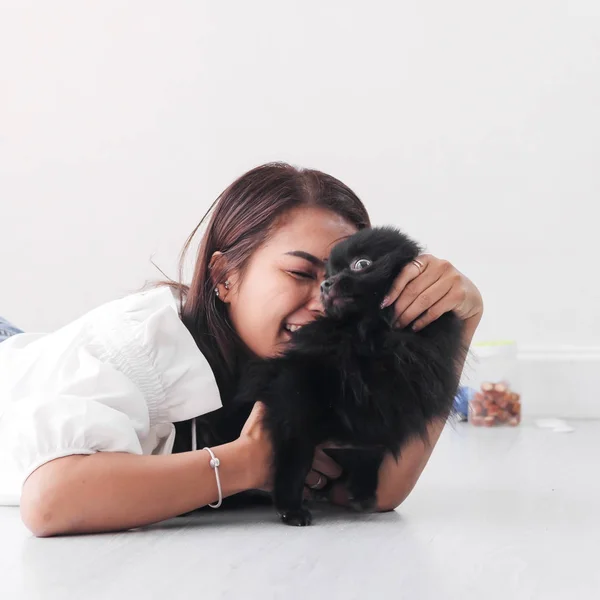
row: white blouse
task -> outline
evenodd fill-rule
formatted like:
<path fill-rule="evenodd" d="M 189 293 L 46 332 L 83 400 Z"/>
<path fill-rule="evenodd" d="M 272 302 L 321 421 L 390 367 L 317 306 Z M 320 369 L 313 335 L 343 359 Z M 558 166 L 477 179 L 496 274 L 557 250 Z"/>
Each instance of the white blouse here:
<path fill-rule="evenodd" d="M 174 422 L 190 419 L 222 407 L 220 396 L 212 370 L 179 317 L 177 302 L 169 288 L 163 287 L 139 293 L 102 305 L 51 334 L 29 333 L 17 334 L 0 343 L 0 505 L 19 505 L 22 484 L 32 472 L 44 463 L 63 456 L 108 451 L 138 454 L 168 454 L 172 451 L 175 435 Z"/>

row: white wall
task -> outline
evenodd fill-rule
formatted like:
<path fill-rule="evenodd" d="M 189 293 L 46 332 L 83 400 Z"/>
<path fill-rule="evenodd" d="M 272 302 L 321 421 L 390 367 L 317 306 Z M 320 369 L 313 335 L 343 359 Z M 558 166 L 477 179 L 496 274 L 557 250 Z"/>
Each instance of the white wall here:
<path fill-rule="evenodd" d="M 353 187 L 369 208 L 376 223 L 395 223 L 426 244 L 430 252 L 451 261 L 481 288 L 487 308 L 478 338 L 515 337 L 523 347 L 600 347 L 600 288 L 597 265 L 597 206 L 600 190 L 600 4 L 595 0 L 506 0 L 502 3 L 432 0 L 398 2 L 314 1 L 292 2 L 104 1 L 0 1 L 0 212 L 3 221 L 0 239 L 0 312 L 28 330 L 52 330 L 100 303 L 140 287 L 146 279 L 160 275 L 149 262 L 150 257 L 172 276 L 185 238 L 218 193 L 238 175 L 259 163 L 279 159 L 328 171 Z"/>

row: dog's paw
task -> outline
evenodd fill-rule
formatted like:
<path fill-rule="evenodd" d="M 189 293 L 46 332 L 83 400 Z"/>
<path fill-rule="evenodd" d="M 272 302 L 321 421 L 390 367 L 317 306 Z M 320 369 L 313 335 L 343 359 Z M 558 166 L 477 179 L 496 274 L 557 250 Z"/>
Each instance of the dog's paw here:
<path fill-rule="evenodd" d="M 281 519 L 283 523 L 294 526 L 306 526 L 311 524 L 312 520 L 312 516 L 309 510 L 305 508 L 301 508 L 299 509 L 295 509 L 283 511 L 279 513 Z"/>

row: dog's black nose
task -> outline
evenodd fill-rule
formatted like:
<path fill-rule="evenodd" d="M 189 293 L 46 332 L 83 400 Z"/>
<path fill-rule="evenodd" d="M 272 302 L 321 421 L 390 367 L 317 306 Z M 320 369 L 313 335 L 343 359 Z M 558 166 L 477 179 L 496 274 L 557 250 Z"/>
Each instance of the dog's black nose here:
<path fill-rule="evenodd" d="M 324 281 L 323 281 L 320 288 L 322 293 L 328 293 L 328 292 L 332 285 L 332 282 L 328 279 Z"/>

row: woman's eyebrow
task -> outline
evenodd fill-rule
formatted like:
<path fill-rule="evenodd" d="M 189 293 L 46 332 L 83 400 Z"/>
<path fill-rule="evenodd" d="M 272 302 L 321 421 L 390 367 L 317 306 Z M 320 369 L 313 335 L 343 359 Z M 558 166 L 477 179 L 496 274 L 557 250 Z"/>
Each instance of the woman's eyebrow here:
<path fill-rule="evenodd" d="M 314 265 L 319 268 L 325 268 L 325 264 L 326 260 L 322 260 L 307 252 L 299 250 L 291 251 L 286 253 L 286 255 L 295 256 L 306 260 L 310 262 Z"/>

